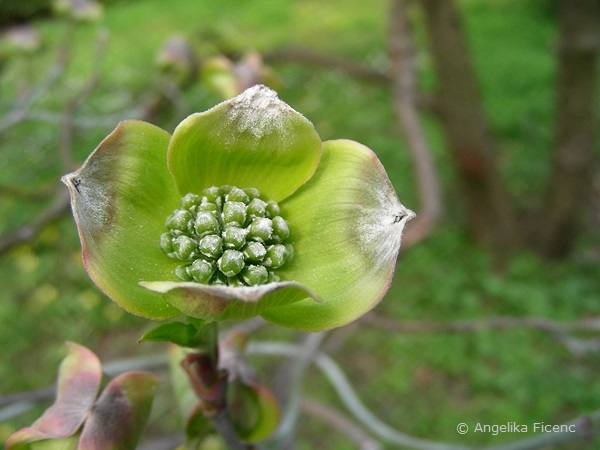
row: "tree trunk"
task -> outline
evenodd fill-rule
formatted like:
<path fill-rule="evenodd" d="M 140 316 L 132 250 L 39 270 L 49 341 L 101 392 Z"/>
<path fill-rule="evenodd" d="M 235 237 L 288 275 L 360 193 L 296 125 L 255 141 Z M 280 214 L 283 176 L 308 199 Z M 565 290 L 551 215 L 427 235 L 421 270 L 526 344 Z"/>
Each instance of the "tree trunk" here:
<path fill-rule="evenodd" d="M 466 204 L 468 223 L 475 238 L 490 248 L 499 262 L 503 261 L 518 244 L 514 217 L 510 207 L 510 201 L 503 182 L 498 171 L 494 145 L 489 133 L 487 120 L 483 108 L 460 17 L 453 0 L 419 0 L 425 14 L 426 25 L 439 86 L 438 98 L 442 125 L 444 129 L 448 147 L 455 162 L 462 188 L 463 197 Z"/>
<path fill-rule="evenodd" d="M 571 250 L 577 235 L 580 213 L 589 204 L 594 166 L 594 149 L 596 142 L 596 129 L 597 123 L 594 113 L 596 96 L 597 64 L 600 36 L 600 0 L 560 0 L 559 7 L 560 39 L 558 53 L 556 132 L 552 167 L 547 196 L 537 232 L 536 249 L 546 257 L 555 258 L 563 257 Z"/>

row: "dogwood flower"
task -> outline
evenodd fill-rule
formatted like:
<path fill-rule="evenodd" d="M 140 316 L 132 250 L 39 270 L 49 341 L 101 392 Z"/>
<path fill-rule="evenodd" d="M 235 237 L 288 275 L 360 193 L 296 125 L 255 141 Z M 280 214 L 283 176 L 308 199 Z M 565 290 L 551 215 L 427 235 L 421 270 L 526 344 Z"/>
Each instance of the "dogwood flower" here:
<path fill-rule="evenodd" d="M 178 125 L 172 135 L 150 124 L 139 121 L 122 121 L 76 172 L 62 177 L 70 191 L 72 207 L 82 245 L 83 262 L 89 275 L 104 293 L 127 311 L 150 319 L 163 320 L 183 314 L 208 321 L 249 318 L 257 315 L 282 326 L 311 331 L 328 329 L 346 324 L 372 309 L 386 293 L 393 275 L 404 226 L 415 214 L 400 203 L 380 161 L 369 148 L 350 140 L 321 141 L 311 122 L 278 98 L 275 92 L 259 84 L 205 112 L 193 114 Z"/>

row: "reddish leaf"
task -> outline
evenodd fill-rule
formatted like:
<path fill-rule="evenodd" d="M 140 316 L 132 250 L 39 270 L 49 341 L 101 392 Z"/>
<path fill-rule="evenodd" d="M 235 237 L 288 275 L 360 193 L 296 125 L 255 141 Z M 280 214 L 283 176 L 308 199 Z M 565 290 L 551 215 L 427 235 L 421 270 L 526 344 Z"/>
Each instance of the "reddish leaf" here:
<path fill-rule="evenodd" d="M 150 412 L 154 395 L 158 387 L 159 381 L 153 374 L 142 372 L 128 372 L 117 377 L 110 382 L 100 396 L 94 407 L 89 419 L 85 422 L 79 444 L 79 450 L 127 450 L 135 448 L 148 419 Z"/>
<path fill-rule="evenodd" d="M 20 445 L 47 439 L 66 438 L 76 433 L 86 418 L 96 399 L 102 376 L 100 362 L 95 354 L 86 348 L 77 344 L 68 342 L 69 354 L 63 360 L 60 367 L 57 384 L 57 396 L 53 405 L 45 411 L 43 415 L 30 427 L 25 428 L 13 434 L 7 442 L 7 449 L 17 449 Z"/>

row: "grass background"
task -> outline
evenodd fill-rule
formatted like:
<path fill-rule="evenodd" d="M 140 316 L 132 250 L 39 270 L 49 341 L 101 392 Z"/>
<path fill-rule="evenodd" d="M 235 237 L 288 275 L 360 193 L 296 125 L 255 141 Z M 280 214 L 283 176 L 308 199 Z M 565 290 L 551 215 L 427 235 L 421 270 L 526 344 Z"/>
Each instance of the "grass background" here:
<path fill-rule="evenodd" d="M 599 361 L 597 353 L 574 355 L 544 332 L 526 329 L 486 330 L 465 334 L 396 334 L 361 325 L 347 335 L 334 354 L 367 404 L 383 419 L 407 433 L 429 439 L 472 445 L 492 444 L 515 439 L 514 435 L 471 434 L 459 437 L 454 429 L 459 422 L 496 424 L 545 422 L 560 423 L 600 407 Z M 153 66 L 157 50 L 174 32 L 187 36 L 201 55 L 213 54 L 217 43 L 240 52 L 253 49 L 263 52 L 300 46 L 385 69 L 388 2 L 383 0 L 292 1 L 255 0 L 251 2 L 178 0 L 166 6 L 162 0 L 121 1 L 107 8 L 103 23 L 78 27 L 72 41 L 73 60 L 57 85 L 34 105 L 34 110 L 59 112 L 67 99 L 76 94 L 92 72 L 95 61 L 94 46 L 101 26 L 109 32 L 100 85 L 78 113 L 83 117 L 106 116 L 147 100 L 165 81 Z M 447 217 L 427 240 L 401 254 L 392 289 L 375 312 L 399 320 L 448 321 L 506 315 L 572 320 L 600 315 L 599 236 L 592 222 L 571 259 L 548 264 L 525 252 L 514 257 L 505 275 L 494 274 L 489 256 L 470 242 L 463 229 L 459 194 L 441 135 L 432 119 L 424 119 L 444 188 Z M 92 348 L 105 360 L 163 351 L 163 345 L 135 344 L 149 323 L 126 314 L 94 288 L 82 269 L 75 227 L 70 215 L 45 229 L 31 242 L 0 256 L 0 395 L 50 385 L 65 350 L 63 342 L 71 339 Z M 461 4 L 485 103 L 499 147 L 504 173 L 518 206 L 525 208 L 538 201 L 548 171 L 551 146 L 557 28 L 551 0 L 462 0 Z M 358 80 L 338 71 L 282 62 L 274 67 L 283 83 L 279 96 L 311 120 L 323 139 L 348 138 L 362 142 L 378 153 L 404 205 L 418 208 L 409 157 L 395 121 L 388 86 Z M 0 135 L 0 235 L 26 223 L 47 205 L 63 171 L 58 156 L 58 124 L 33 119 L 16 125 Z M 1 107 L 6 112 L 25 87 L 43 80 L 66 28 L 64 23 L 49 18 L 35 23 L 45 44 L 38 54 L 9 59 L 0 71 Z M 343 435 L 332 432 L 316 420 L 304 415 L 299 429 L 300 448 L 353 448 Z M 73 157 L 79 164 L 118 121 L 121 117 L 77 130 Z M 185 91 L 185 104 L 191 112 L 204 110 L 221 100 L 198 84 Z M 339 403 L 318 372 L 310 370 L 304 387 L 308 396 Z M 429 57 L 423 46 L 418 55 L 422 86 L 427 90 L 436 86 Z M 36 416 L 31 414 L 0 424 L 0 441 Z M 155 407 L 154 421 L 175 425 L 167 402 Z M 261 339 L 294 339 L 291 332 L 270 327 L 259 334 Z M 264 381 L 271 382 L 274 363 L 256 359 Z M 184 117 L 168 117 L 158 124 L 169 130 Z M 423 30 L 417 29 L 420 42 L 424 44 Z M 587 442 L 591 449 L 600 441 Z"/>

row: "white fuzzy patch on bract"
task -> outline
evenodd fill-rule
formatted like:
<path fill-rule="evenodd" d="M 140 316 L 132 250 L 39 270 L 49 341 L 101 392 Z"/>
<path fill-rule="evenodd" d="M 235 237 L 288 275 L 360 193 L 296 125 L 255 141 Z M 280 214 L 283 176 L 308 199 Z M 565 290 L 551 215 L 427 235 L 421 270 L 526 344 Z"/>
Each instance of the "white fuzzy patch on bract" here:
<path fill-rule="evenodd" d="M 259 139 L 266 135 L 276 132 L 283 134 L 287 134 L 287 122 L 293 114 L 297 114 L 299 119 L 304 117 L 284 102 L 279 99 L 276 92 L 263 85 L 255 85 L 229 101 L 231 109 L 228 114 L 228 121 L 230 125 L 234 125 L 240 131 L 249 131 L 255 138 Z"/>
<path fill-rule="evenodd" d="M 406 223 L 415 216 L 415 213 L 400 203 L 394 191 L 386 186 L 381 186 L 381 188 L 373 190 L 372 202 L 364 213 L 357 216 L 356 235 L 360 249 L 370 255 L 374 267 L 384 266 L 396 258 L 401 245 L 402 236 Z"/>
<path fill-rule="evenodd" d="M 109 184 L 97 182 L 108 177 L 106 173 L 106 166 L 97 164 L 90 157 L 78 171 L 63 176 L 61 180 L 69 189 L 71 196 L 71 202 L 72 208 L 76 222 L 82 231 L 89 233 L 93 236 L 99 230 L 110 226 L 109 210 L 111 206 L 111 188 Z"/>

